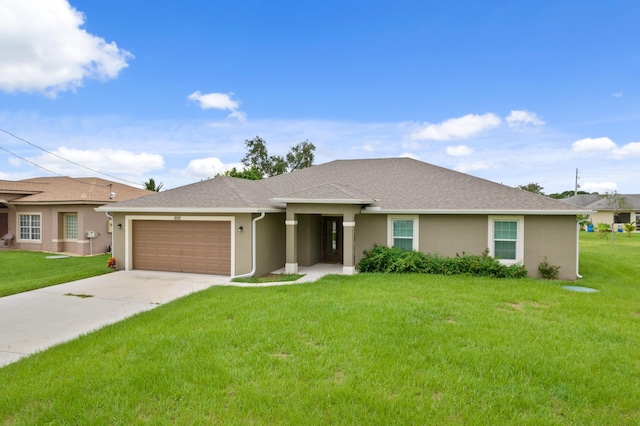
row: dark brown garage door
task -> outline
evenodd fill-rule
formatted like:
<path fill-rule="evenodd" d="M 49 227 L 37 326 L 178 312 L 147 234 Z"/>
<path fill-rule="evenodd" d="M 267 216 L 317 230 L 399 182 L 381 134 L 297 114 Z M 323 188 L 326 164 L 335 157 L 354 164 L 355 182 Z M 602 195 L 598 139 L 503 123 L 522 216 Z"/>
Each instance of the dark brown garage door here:
<path fill-rule="evenodd" d="M 221 275 L 231 275 L 231 226 L 229 221 L 156 221 L 134 220 L 133 225 L 133 268 L 145 270 L 210 274 Z"/>

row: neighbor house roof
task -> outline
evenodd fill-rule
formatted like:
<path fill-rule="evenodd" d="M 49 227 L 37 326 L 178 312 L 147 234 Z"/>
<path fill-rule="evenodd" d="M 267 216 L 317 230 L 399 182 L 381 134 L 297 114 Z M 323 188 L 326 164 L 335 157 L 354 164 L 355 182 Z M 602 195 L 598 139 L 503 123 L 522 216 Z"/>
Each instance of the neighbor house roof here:
<path fill-rule="evenodd" d="M 122 200 L 126 200 L 156 193 L 150 191 L 94 177 L 86 178 L 56 177 L 40 177 L 16 181 L 0 180 L 0 194 L 6 194 L 1 197 L 12 204 L 99 204 L 112 203 Z M 111 197 L 112 193 L 116 195 Z"/>
<path fill-rule="evenodd" d="M 621 210 L 640 211 L 640 194 L 619 194 L 621 200 L 622 198 L 621 208 L 612 206 L 609 202 L 606 195 L 592 194 L 581 194 L 561 200 L 570 204 L 587 208 L 593 210 Z"/>
<path fill-rule="evenodd" d="M 483 213 L 520 214 L 524 212 L 531 214 L 576 214 L 588 212 L 584 209 L 543 196 L 408 158 L 338 160 L 257 181 L 222 176 L 162 192 L 148 196 L 101 207 L 100 211 L 145 212 L 239 212 L 280 211 L 286 207 L 286 203 L 335 203 L 363 205 L 365 212 L 429 213 Z"/>

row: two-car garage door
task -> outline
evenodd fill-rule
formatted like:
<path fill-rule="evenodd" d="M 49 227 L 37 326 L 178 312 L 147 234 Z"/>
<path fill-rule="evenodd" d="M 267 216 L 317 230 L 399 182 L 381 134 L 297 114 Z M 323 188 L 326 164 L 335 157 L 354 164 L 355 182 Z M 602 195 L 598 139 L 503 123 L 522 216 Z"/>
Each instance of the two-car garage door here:
<path fill-rule="evenodd" d="M 133 269 L 176 272 L 212 274 L 217 275 L 231 275 L 231 221 L 175 221 L 153 220 L 134 220 L 132 234 L 132 249 Z"/>

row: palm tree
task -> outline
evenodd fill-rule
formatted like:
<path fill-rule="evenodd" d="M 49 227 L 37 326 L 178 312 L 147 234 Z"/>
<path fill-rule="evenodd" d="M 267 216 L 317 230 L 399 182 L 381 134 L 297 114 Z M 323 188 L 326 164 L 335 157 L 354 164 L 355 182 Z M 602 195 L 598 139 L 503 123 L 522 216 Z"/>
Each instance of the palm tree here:
<path fill-rule="evenodd" d="M 145 189 L 152 191 L 159 192 L 163 186 L 163 183 L 159 183 L 156 187 L 155 179 L 151 178 L 149 180 L 144 183 Z"/>
<path fill-rule="evenodd" d="M 631 223 L 627 223 L 623 224 L 623 227 L 625 231 L 628 235 L 630 238 L 632 231 L 633 233 L 636 229 L 636 223 L 635 221 Z"/>

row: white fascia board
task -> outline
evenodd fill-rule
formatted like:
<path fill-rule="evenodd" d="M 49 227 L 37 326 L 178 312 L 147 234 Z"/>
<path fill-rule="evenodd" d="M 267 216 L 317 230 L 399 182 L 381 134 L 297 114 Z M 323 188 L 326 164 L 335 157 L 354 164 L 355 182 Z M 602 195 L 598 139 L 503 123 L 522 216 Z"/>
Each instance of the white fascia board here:
<path fill-rule="evenodd" d="M 460 210 L 438 209 L 416 210 L 408 210 L 388 209 L 372 210 L 365 208 L 360 213 L 367 214 L 431 214 L 454 215 L 459 215 L 463 214 L 468 215 L 563 215 L 572 216 L 584 214 L 590 214 L 595 213 L 595 211 L 589 210 L 480 210 Z"/>
<path fill-rule="evenodd" d="M 270 208 L 196 208 L 180 207 L 176 208 L 162 207 L 118 207 L 106 205 L 94 209 L 99 212 L 122 213 L 120 212 L 133 214 L 138 213 L 171 213 L 169 214 L 179 213 L 186 214 L 191 213 L 195 214 L 210 213 L 231 213 L 262 213 L 260 212 L 271 213 L 284 212 L 286 209 Z"/>
<path fill-rule="evenodd" d="M 371 204 L 376 200 L 370 199 L 311 199 L 289 198 L 273 198 L 268 201 L 279 203 L 298 204 L 346 204 L 350 205 L 359 204 Z"/>

